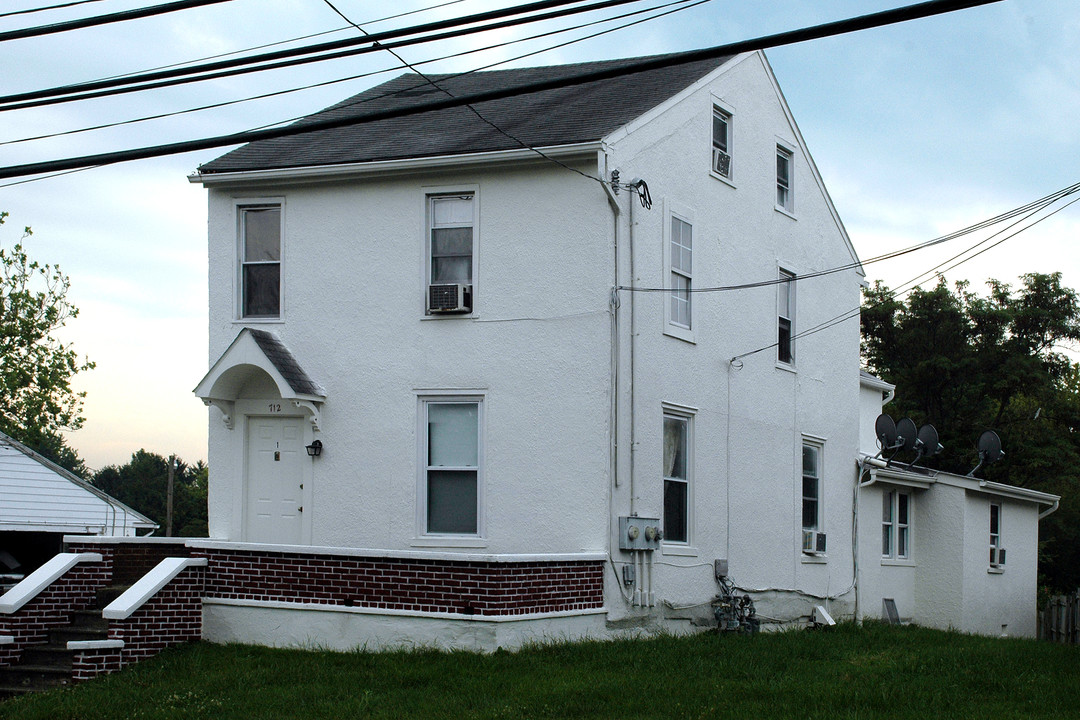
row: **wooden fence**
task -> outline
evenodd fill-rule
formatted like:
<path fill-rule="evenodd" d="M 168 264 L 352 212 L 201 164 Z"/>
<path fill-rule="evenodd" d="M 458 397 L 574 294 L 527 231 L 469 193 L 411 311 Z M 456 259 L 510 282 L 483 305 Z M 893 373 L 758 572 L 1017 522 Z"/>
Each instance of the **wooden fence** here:
<path fill-rule="evenodd" d="M 1064 595 L 1052 597 L 1038 614 L 1038 638 L 1050 641 L 1069 644 L 1080 644 L 1080 590 L 1072 595 Z"/>

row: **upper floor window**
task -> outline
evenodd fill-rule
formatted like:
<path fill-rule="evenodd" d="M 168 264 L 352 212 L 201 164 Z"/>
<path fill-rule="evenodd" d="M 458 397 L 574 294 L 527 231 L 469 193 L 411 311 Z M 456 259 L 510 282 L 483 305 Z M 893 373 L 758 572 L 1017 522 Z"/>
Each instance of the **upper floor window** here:
<path fill-rule="evenodd" d="M 478 398 L 451 399 L 433 398 L 422 401 L 424 436 L 422 449 L 424 464 L 421 492 L 424 505 L 424 532 L 431 534 L 456 534 L 477 535 L 479 531 L 480 417 L 482 403 Z"/>
<path fill-rule="evenodd" d="M 778 279 L 777 307 L 778 323 L 777 360 L 782 363 L 790 364 L 794 362 L 793 342 L 794 338 L 795 295 L 795 274 L 780 268 Z"/>
<path fill-rule="evenodd" d="M 1004 566 L 1005 562 L 1005 550 L 1002 544 L 1002 505 L 998 503 L 991 503 L 989 507 L 990 511 L 989 539 L 990 545 L 990 566 L 995 568 Z"/>
<path fill-rule="evenodd" d="M 777 144 L 776 151 L 776 208 L 789 213 L 794 212 L 793 163 L 794 155 L 792 151 Z"/>
<path fill-rule="evenodd" d="M 473 193 L 430 195 L 427 199 L 428 240 L 427 245 L 427 313 L 463 313 L 472 311 L 475 301 L 474 268 L 475 246 L 475 197 Z"/>
<path fill-rule="evenodd" d="M 239 301 L 241 318 L 278 318 L 281 314 L 281 272 L 282 208 L 280 203 L 244 205 L 239 207 L 240 261 L 240 296 Z"/>
<path fill-rule="evenodd" d="M 897 491 L 883 492 L 882 523 L 882 556 L 886 558 L 906 559 L 910 557 L 910 509 L 911 497 L 909 493 Z"/>
<path fill-rule="evenodd" d="M 692 444 L 691 433 L 691 416 L 666 412 L 663 417 L 663 505 L 664 509 L 663 524 L 664 539 L 669 542 L 685 543 L 689 541 L 690 509 L 691 455 Z"/>
<path fill-rule="evenodd" d="M 712 160 L 711 171 L 722 177 L 731 180 L 731 167 L 732 113 L 714 105 L 713 109 L 712 132 Z"/>
<path fill-rule="evenodd" d="M 664 333 L 693 343 L 693 263 L 694 246 L 693 235 L 693 216 L 689 209 L 672 202 L 665 202 L 664 249 L 664 269 L 667 292 Z"/>

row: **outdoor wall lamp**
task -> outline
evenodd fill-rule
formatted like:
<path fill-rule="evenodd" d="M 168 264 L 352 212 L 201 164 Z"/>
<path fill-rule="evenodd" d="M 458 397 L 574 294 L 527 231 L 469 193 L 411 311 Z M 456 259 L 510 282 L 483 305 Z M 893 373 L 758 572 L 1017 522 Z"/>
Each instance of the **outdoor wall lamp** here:
<path fill-rule="evenodd" d="M 323 445 L 321 440 L 316 439 L 310 444 L 306 446 L 307 454 L 312 457 L 316 457 L 320 456 L 322 451 Z"/>

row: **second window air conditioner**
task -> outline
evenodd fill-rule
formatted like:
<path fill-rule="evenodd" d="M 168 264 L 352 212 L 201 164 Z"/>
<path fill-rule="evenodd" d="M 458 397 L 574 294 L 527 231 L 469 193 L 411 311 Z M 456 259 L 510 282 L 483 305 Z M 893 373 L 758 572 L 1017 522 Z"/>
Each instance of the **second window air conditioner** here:
<path fill-rule="evenodd" d="M 826 534 L 822 532 L 818 532 L 811 530 L 803 530 L 802 539 L 802 549 L 804 553 L 818 555 L 826 553 Z"/>
<path fill-rule="evenodd" d="M 463 313 L 472 311 L 472 285 L 458 284 L 433 284 L 428 287 L 428 311 L 432 313 Z"/>
<path fill-rule="evenodd" d="M 719 148 L 713 147 L 713 171 L 724 177 L 730 177 L 731 156 Z"/>

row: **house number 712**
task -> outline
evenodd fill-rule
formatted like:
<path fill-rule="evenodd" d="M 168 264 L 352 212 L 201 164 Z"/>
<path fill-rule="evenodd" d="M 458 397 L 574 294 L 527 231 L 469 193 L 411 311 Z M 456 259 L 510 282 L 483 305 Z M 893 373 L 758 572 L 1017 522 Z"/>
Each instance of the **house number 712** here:
<path fill-rule="evenodd" d="M 282 408 L 281 404 L 275 403 L 270 403 L 268 407 L 270 412 L 281 412 Z"/>

